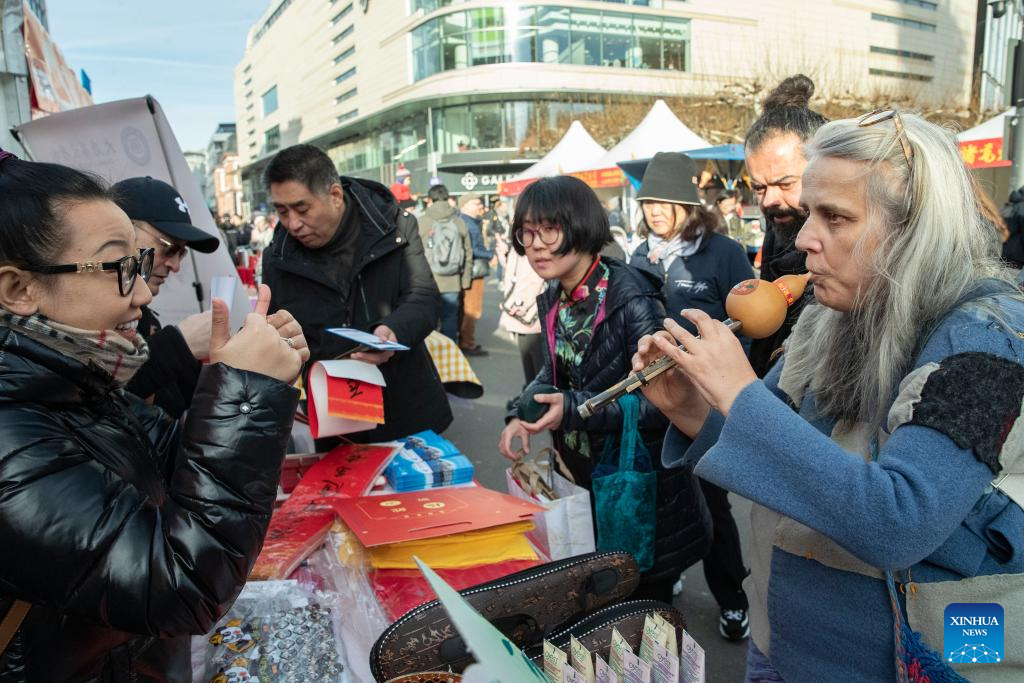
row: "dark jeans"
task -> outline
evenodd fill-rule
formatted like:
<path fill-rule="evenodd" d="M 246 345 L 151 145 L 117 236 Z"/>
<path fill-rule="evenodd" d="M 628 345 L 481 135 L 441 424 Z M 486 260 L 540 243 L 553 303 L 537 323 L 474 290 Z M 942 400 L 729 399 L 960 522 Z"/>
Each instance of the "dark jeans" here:
<path fill-rule="evenodd" d="M 461 292 L 451 292 L 449 293 L 441 293 L 441 306 L 440 329 L 441 333 L 458 343 L 459 317 L 460 300 Z"/>
<path fill-rule="evenodd" d="M 727 491 L 700 478 L 701 488 L 712 517 L 713 529 L 713 540 L 710 550 L 703 560 L 704 574 L 709 587 L 721 609 L 748 609 L 748 600 L 741 583 L 747 574 L 743 561 L 738 529 L 732 516 Z"/>
<path fill-rule="evenodd" d="M 763 654 L 755 645 L 752 638 L 749 640 L 745 675 L 744 683 L 785 683 L 778 672 L 774 669 L 768 657 Z"/>

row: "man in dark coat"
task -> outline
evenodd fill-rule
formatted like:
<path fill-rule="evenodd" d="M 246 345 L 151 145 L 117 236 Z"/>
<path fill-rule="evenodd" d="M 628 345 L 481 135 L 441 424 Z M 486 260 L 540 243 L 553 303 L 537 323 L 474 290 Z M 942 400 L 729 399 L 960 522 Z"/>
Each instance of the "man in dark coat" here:
<path fill-rule="evenodd" d="M 428 429 L 441 433 L 453 419 L 445 392 L 424 340 L 434 328 L 440 312 L 440 295 L 425 256 L 415 217 L 400 209 L 386 186 L 370 181 L 338 176 L 330 157 L 312 145 L 297 145 L 278 152 L 266 169 L 264 179 L 283 230 L 277 230 L 270 246 L 263 253 L 263 281 L 273 289 L 272 311 L 286 307 L 301 324 L 311 352 L 310 362 L 335 358 L 353 350 L 353 343 L 325 331 L 331 327 L 353 327 L 410 347 L 407 352 L 354 353 L 350 357 L 379 366 L 386 382 L 383 395 L 386 423 L 372 430 L 352 434 L 349 438 L 364 443 L 390 440 Z"/>

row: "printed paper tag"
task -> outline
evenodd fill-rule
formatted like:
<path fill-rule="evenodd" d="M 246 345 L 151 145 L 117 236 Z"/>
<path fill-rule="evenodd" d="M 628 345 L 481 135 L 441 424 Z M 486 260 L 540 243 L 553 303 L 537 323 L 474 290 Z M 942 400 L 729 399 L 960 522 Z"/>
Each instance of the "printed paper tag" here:
<path fill-rule="evenodd" d="M 679 683 L 679 677 L 680 661 L 677 655 L 660 644 L 655 644 L 654 649 L 654 662 L 652 666 L 652 683 Z"/>
<path fill-rule="evenodd" d="M 624 657 L 625 653 L 633 653 L 628 643 L 614 627 L 613 627 L 609 660 L 609 664 L 613 672 L 621 679 L 624 677 Z"/>
<path fill-rule="evenodd" d="M 705 683 L 706 678 L 705 669 L 705 654 L 703 650 L 695 640 L 684 629 L 683 634 L 682 663 L 683 665 L 683 683 Z"/>
<path fill-rule="evenodd" d="M 543 646 L 544 672 L 551 683 L 562 683 L 563 673 L 563 669 L 568 661 L 568 656 L 559 648 L 545 639 Z"/>
<path fill-rule="evenodd" d="M 619 683 L 619 679 L 606 661 L 599 655 L 595 654 L 595 671 L 596 683 Z"/>
<path fill-rule="evenodd" d="M 642 661 L 639 657 L 631 652 L 623 652 L 624 674 L 624 683 L 651 683 L 651 667 L 647 663 Z"/>
<path fill-rule="evenodd" d="M 570 660 L 572 667 L 583 675 L 585 683 L 595 683 L 595 675 L 591 653 L 573 636 L 571 636 L 570 643 Z"/>

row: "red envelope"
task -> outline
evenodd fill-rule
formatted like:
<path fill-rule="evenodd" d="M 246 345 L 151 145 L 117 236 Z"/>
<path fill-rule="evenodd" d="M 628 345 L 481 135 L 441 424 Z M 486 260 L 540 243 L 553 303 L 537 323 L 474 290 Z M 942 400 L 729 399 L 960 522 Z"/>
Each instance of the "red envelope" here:
<path fill-rule="evenodd" d="M 329 416 L 344 418 L 352 420 L 384 424 L 383 387 L 358 380 L 335 377 L 327 375 L 328 412 Z"/>
<path fill-rule="evenodd" d="M 329 499 L 337 497 L 348 498 L 367 496 L 391 459 L 402 446 L 398 444 L 343 444 L 331 450 L 320 461 L 309 468 L 293 492 L 292 497 L 301 497 L 305 494 L 312 494 L 322 503 L 329 503 Z"/>
<path fill-rule="evenodd" d="M 366 495 L 400 446 L 396 445 L 358 444 L 345 444 L 335 448 L 308 469 L 285 502 L 273 514 L 262 550 L 251 574 L 253 579 L 284 579 L 306 558 L 321 545 L 334 521 L 335 513 L 330 503 L 335 499 Z"/>
<path fill-rule="evenodd" d="M 250 574 L 251 580 L 266 580 L 285 579 L 311 554 L 321 546 L 334 522 L 335 514 L 329 507 L 320 509 L 301 507 L 296 505 L 289 508 L 283 507 L 274 512 L 265 538 L 264 545 Z"/>
<path fill-rule="evenodd" d="M 314 438 L 319 438 L 370 430 L 385 422 L 383 403 L 383 388 L 385 382 L 379 368 L 370 364 L 349 359 L 316 362 L 311 368 L 306 388 L 308 397 L 307 408 L 310 430 Z"/>
<path fill-rule="evenodd" d="M 453 488 L 358 498 L 333 498 L 328 501 L 363 545 L 367 547 L 433 538 L 532 519 L 535 514 L 545 511 L 545 507 L 480 487 Z"/>

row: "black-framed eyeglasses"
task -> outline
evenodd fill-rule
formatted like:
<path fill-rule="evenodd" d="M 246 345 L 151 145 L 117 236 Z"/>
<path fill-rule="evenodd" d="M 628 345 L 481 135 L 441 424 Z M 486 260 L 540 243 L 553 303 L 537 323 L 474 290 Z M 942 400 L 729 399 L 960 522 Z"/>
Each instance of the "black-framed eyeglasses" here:
<path fill-rule="evenodd" d="M 126 256 L 115 261 L 103 262 L 90 262 L 55 265 L 31 265 L 23 269 L 28 271 L 45 274 L 52 274 L 115 271 L 118 277 L 118 288 L 121 296 L 128 296 L 131 292 L 138 276 L 141 275 L 144 281 L 148 281 L 152 272 L 155 250 L 151 248 L 139 250 L 139 256 Z"/>
<path fill-rule="evenodd" d="M 162 248 L 162 256 L 166 259 L 172 259 L 179 256 L 183 259 L 188 251 L 188 247 L 186 243 L 182 242 L 173 242 L 160 235 L 155 234 L 136 224 L 136 229 L 146 233 L 158 241 Z"/>
<path fill-rule="evenodd" d="M 551 246 L 557 243 L 562 233 L 562 227 L 559 225 L 542 225 L 538 229 L 534 230 L 522 228 L 514 231 L 514 238 L 522 247 L 530 247 L 538 234 L 541 241 L 544 245 Z"/>
<path fill-rule="evenodd" d="M 897 138 L 903 152 L 908 165 L 912 168 L 913 149 L 907 138 L 902 120 L 897 110 L 893 109 L 888 110 L 878 109 L 858 118 L 858 127 L 869 127 L 889 120 L 893 121 L 894 126 Z"/>

